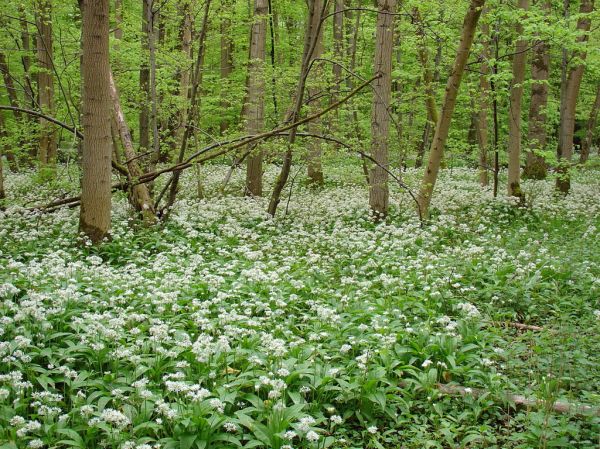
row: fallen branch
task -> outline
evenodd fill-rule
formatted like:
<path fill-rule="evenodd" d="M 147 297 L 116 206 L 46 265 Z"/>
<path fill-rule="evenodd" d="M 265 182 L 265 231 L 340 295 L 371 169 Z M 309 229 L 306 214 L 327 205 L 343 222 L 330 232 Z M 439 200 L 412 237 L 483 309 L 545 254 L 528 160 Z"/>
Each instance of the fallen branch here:
<path fill-rule="evenodd" d="M 572 403 L 558 400 L 551 403 L 542 399 L 532 399 L 521 395 L 504 392 L 501 395 L 503 400 L 516 406 L 530 408 L 546 408 L 561 413 L 569 413 L 575 415 L 589 415 L 600 416 L 600 408 L 594 407 L 589 405 Z M 458 396 L 472 396 L 476 398 L 488 393 L 487 390 L 464 387 L 460 385 L 450 384 L 443 384 L 439 383 L 435 387 L 443 394 Z"/>

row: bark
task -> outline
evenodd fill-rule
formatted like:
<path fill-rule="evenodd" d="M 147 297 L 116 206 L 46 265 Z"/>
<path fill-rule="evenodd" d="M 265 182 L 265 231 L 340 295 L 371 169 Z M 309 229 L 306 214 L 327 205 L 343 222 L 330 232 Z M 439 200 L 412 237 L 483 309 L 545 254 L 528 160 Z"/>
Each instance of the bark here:
<path fill-rule="evenodd" d="M 149 107 L 150 99 L 150 73 L 148 55 L 146 52 L 148 47 L 151 30 L 151 25 L 148 19 L 150 11 L 149 12 L 148 2 L 153 0 L 141 0 L 143 4 L 142 9 L 142 22 L 141 37 L 142 59 L 139 74 L 139 85 L 141 93 L 141 97 L 139 117 L 139 146 L 140 152 L 145 152 L 149 150 L 150 146 L 150 111 Z"/>
<path fill-rule="evenodd" d="M 117 89 L 111 72 L 110 74 L 110 92 L 113 108 L 113 112 L 116 123 L 116 127 L 122 143 L 128 172 L 128 181 L 135 180 L 139 178 L 143 173 L 139 166 L 130 131 L 125 119 L 121 106 Z M 142 216 L 143 220 L 146 224 L 154 224 L 156 217 L 152 200 L 148 187 L 144 184 L 140 184 L 132 186 L 129 193 L 129 201 L 135 209 Z"/>
<path fill-rule="evenodd" d="M 229 1 L 223 1 L 224 16 L 221 21 L 220 28 L 221 33 L 220 42 L 220 64 L 221 108 L 223 112 L 220 124 L 220 130 L 221 134 L 225 133 L 229 126 L 229 122 L 225 113 L 224 113 L 230 105 L 224 95 L 228 90 L 229 78 L 233 70 L 233 41 L 231 37 L 231 20 L 228 15 L 232 13 L 233 4 Z M 266 37 L 266 25 L 264 32 Z M 255 11 L 256 13 L 256 4 Z"/>
<path fill-rule="evenodd" d="M 190 91 L 190 84 L 191 70 L 190 70 L 192 54 L 192 17 L 190 4 L 188 0 L 184 0 L 180 5 L 180 9 L 182 17 L 181 34 L 181 52 L 184 63 L 183 67 L 180 73 L 180 86 L 179 93 L 182 105 L 180 109 L 175 141 L 180 142 L 187 124 L 187 104 Z"/>
<path fill-rule="evenodd" d="M 489 25 L 485 22 L 481 27 L 483 38 L 483 48 L 481 56 L 482 62 L 480 67 L 479 86 L 479 106 L 476 123 L 477 139 L 479 151 L 479 162 L 478 166 L 480 186 L 489 186 L 488 167 L 488 158 L 487 154 L 488 146 L 488 119 L 489 99 L 490 85 L 488 77 L 490 70 L 488 62 L 491 55 L 489 37 Z"/>
<path fill-rule="evenodd" d="M 566 85 L 565 94 L 563 99 L 564 105 L 561 110 L 558 151 L 559 155 L 558 176 L 556 182 L 556 188 L 562 193 L 568 193 L 570 189 L 570 181 L 569 166 L 571 162 L 573 150 L 573 138 L 575 123 L 575 116 L 578 96 L 584 72 L 584 64 L 581 62 L 569 69 Z M 576 40 L 581 50 L 574 55 L 581 61 L 585 61 L 587 53 L 585 47 L 588 40 L 588 34 L 591 24 L 591 19 L 590 14 L 593 10 L 594 4 L 594 0 L 582 0 L 580 8 L 580 14 L 582 14 L 577 23 L 577 30 L 581 33 Z"/>
<path fill-rule="evenodd" d="M 344 13 L 343 15 L 344 4 L 343 0 L 335 0 L 333 22 L 333 35 L 334 57 L 335 61 L 342 61 L 344 52 L 343 47 L 344 38 L 343 34 L 344 24 Z M 342 78 L 342 66 L 334 63 L 332 69 L 336 86 L 336 90 L 339 90 Z M 333 102 L 337 101 L 335 95 L 332 101 Z"/>
<path fill-rule="evenodd" d="M 529 112 L 529 130 L 528 134 L 529 148 L 527 155 L 526 163 L 523 175 L 527 178 L 532 179 L 545 179 L 547 175 L 547 168 L 545 160 L 538 152 L 545 149 L 547 137 L 546 126 L 546 111 L 548 96 L 549 63 L 550 65 L 549 47 L 548 43 L 542 40 L 537 40 L 534 46 L 531 67 L 531 76 L 532 80 L 530 109 Z M 549 1 L 545 0 L 543 6 L 547 15 L 551 6 Z"/>
<path fill-rule="evenodd" d="M 438 119 L 435 132 L 430 151 L 427 168 L 424 174 L 418 199 L 420 216 L 425 219 L 428 215 L 431 198 L 443 156 L 444 147 L 448 136 L 451 120 L 456 103 L 457 97 L 465 67 L 469 56 L 477 25 L 485 0 L 472 0 L 463 23 L 461 39 L 457 52 L 452 71 L 447 83 L 446 91 L 441 113 Z"/>
<path fill-rule="evenodd" d="M 247 101 L 243 109 L 243 117 L 247 134 L 257 134 L 263 131 L 264 125 L 264 98 L 265 92 L 264 69 L 266 54 L 266 43 L 268 0 L 254 0 L 254 14 L 253 23 L 251 28 L 248 70 L 248 88 Z M 245 195 L 250 196 L 262 196 L 262 167 L 263 157 L 262 152 L 253 144 L 248 148 L 250 152 L 246 161 L 246 180 Z"/>
<path fill-rule="evenodd" d="M 598 116 L 600 108 L 600 82 L 597 87 L 595 99 L 594 103 L 591 110 L 589 118 L 587 122 L 586 136 L 585 137 L 582 146 L 580 158 L 580 163 L 584 163 L 588 160 L 592 144 Z"/>
<path fill-rule="evenodd" d="M 296 89 L 295 95 L 294 104 L 287 116 L 287 122 L 294 123 L 298 122 L 301 110 L 304 100 L 306 81 L 310 64 L 315 46 L 319 35 L 321 31 L 321 23 L 320 18 L 323 14 L 323 9 L 318 10 L 314 7 L 317 0 L 309 0 L 308 4 L 309 10 L 305 34 L 304 47 L 299 79 Z M 297 126 L 292 126 L 288 141 L 288 147 L 284 156 L 283 163 L 279 174 L 275 182 L 272 194 L 269 203 L 267 212 L 274 218 L 281 199 L 281 194 L 287 182 L 291 168 L 292 160 L 293 159 L 292 148 L 296 140 Z M 315 23 L 319 24 L 317 28 L 312 27 Z M 313 19 L 316 14 L 320 20 Z"/>
<path fill-rule="evenodd" d="M 525 77 L 525 72 L 528 42 L 523 39 L 519 39 L 516 44 L 515 51 L 513 58 L 513 77 L 511 85 L 509 116 L 508 168 L 508 179 L 507 194 L 511 196 L 522 198 L 523 194 L 520 185 L 520 167 L 521 145 L 521 117 L 523 90 L 523 85 Z M 529 8 L 529 0 L 519 0 L 518 7 L 522 12 L 526 12 Z M 519 17 L 516 27 L 516 31 L 520 37 L 523 33 L 523 27 L 521 23 L 521 17 Z"/>
<path fill-rule="evenodd" d="M 54 92 L 53 69 L 53 48 L 51 8 L 51 0 L 38 0 L 36 4 L 37 8 L 37 26 L 38 30 L 37 41 L 37 56 L 39 68 L 38 79 L 38 85 L 39 105 L 42 110 L 49 115 L 54 115 Z M 56 164 L 57 148 L 57 133 L 53 126 L 44 119 L 40 119 L 41 130 L 38 149 L 38 158 L 41 168 L 46 167 L 52 168 Z"/>
<path fill-rule="evenodd" d="M 4 116 L 3 112 L 0 111 L 0 210 L 3 210 L 4 206 L 3 200 L 6 198 L 4 186 L 3 163 L 3 153 L 7 155 L 10 151 L 10 146 L 7 140 L 7 135 L 5 127 Z"/>
<path fill-rule="evenodd" d="M 23 54 L 22 58 L 21 58 L 24 71 L 23 70 L 24 80 L 24 86 L 26 102 L 30 107 L 35 107 L 37 106 L 30 74 L 31 62 L 31 53 L 30 34 L 28 28 L 27 18 L 24 6 L 20 4 L 19 8 L 19 12 L 21 32 L 21 42 Z"/>
<path fill-rule="evenodd" d="M 12 75 L 10 73 L 8 64 L 4 53 L 0 51 L 0 71 L 2 74 L 10 105 L 15 108 L 19 108 L 19 102 L 17 96 L 17 92 L 14 86 Z M 8 144 L 4 146 L 4 154 L 7 158 L 7 160 L 12 171 L 18 171 L 18 167 L 14 153 Z M 24 126 L 24 118 L 18 110 L 14 109 L 13 111 L 13 115 L 20 127 Z M 5 139 L 9 137 L 4 123 L 4 117 L 2 117 L 2 133 Z M 20 146 L 26 146 L 26 139 L 20 137 L 19 142 Z"/>
<path fill-rule="evenodd" d="M 115 24 L 114 35 L 115 39 L 120 40 L 123 38 L 123 31 L 122 27 L 123 17 L 123 0 L 115 0 Z"/>
<path fill-rule="evenodd" d="M 147 4 L 148 41 L 149 55 L 150 97 L 150 116 L 149 120 L 152 131 L 152 155 L 149 170 L 153 171 L 161 158 L 160 149 L 160 141 L 158 129 L 158 106 L 157 83 L 156 77 L 157 73 L 156 52 L 157 32 L 156 19 L 159 17 L 153 12 L 154 4 L 154 0 L 146 0 Z"/>
<path fill-rule="evenodd" d="M 204 64 L 205 50 L 205 46 L 210 8 L 212 1 L 206 0 L 204 6 L 204 10 L 201 29 L 198 38 L 199 43 L 197 56 L 195 64 L 190 93 L 189 110 L 188 108 L 186 125 L 184 130 L 177 160 L 178 165 L 182 163 L 186 153 L 189 139 L 193 133 L 194 127 L 198 119 L 199 111 L 199 105 L 197 100 L 197 96 L 202 80 L 202 69 Z M 174 204 L 177 194 L 179 178 L 181 173 L 181 170 L 175 170 L 171 179 L 169 187 L 169 194 L 166 205 L 161 212 L 166 219 L 168 216 L 170 207 Z M 155 204 L 161 200 L 159 196 Z"/>
<path fill-rule="evenodd" d="M 418 45 L 417 49 L 419 60 L 421 64 L 423 72 L 423 79 L 425 91 L 425 102 L 427 114 L 427 119 L 421 140 L 417 149 L 417 157 L 415 163 L 416 168 L 421 167 L 424 156 L 426 143 L 429 140 L 432 124 L 437 123 L 438 115 L 435 99 L 434 82 L 434 76 L 429 65 L 429 54 L 428 52 L 424 25 L 418 9 L 415 7 L 413 10 L 413 17 L 417 27 Z M 440 65 L 439 64 L 438 56 L 441 57 L 441 46 L 438 42 L 438 51 L 436 55 L 436 66 Z"/>
<path fill-rule="evenodd" d="M 374 66 L 375 72 L 382 75 L 374 83 L 374 93 L 372 106 L 371 123 L 372 138 L 371 143 L 371 155 L 377 164 L 370 167 L 369 176 L 369 206 L 377 220 L 386 217 L 388 212 L 389 198 L 388 182 L 389 158 L 388 142 L 390 118 L 389 114 L 391 99 L 392 53 L 394 37 L 394 16 L 396 9 L 396 0 L 378 0 L 378 9 Z"/>
<path fill-rule="evenodd" d="M 83 142 L 82 173 L 82 189 L 79 228 L 93 243 L 98 243 L 108 235 L 111 217 L 111 125 L 109 45 L 109 0 L 83 0 L 82 45 L 83 108 L 82 121 L 85 138 Z"/>
<path fill-rule="evenodd" d="M 322 186 L 324 183 L 324 178 L 321 159 L 322 155 L 321 141 L 316 138 L 308 142 L 307 167 L 308 182 L 315 186 Z M 315 80 L 309 88 L 308 93 L 309 98 L 313 98 L 319 95 L 320 89 L 317 82 L 324 76 L 320 66 L 314 65 L 312 69 L 312 78 Z M 323 34 L 321 31 L 317 36 L 312 55 L 313 59 L 320 58 L 323 53 Z M 309 132 L 318 134 L 321 130 L 321 124 L 320 120 L 310 121 L 308 125 Z M 323 0 L 315 0 L 315 10 L 320 11 L 324 8 Z M 314 29 L 318 29 L 319 25 L 316 21 L 321 19 L 321 15 L 314 15 L 313 18 L 314 23 L 310 26 Z"/>

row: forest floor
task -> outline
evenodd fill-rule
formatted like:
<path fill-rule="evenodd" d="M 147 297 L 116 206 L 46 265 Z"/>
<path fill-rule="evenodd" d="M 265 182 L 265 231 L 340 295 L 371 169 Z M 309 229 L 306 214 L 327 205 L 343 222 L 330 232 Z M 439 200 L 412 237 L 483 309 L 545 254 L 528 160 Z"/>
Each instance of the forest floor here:
<path fill-rule="evenodd" d="M 276 221 L 265 216 L 266 200 L 218 194 L 226 166 L 203 167 L 203 188 L 207 199 L 199 200 L 193 171 L 183 179 L 183 197 L 175 206 L 168 224 L 145 230 L 133 221 L 125 198 L 115 197 L 111 240 L 96 249 L 77 239 L 77 208 L 49 214 L 25 213 L 14 205 L 38 204 L 76 186 L 77 175 L 50 187 L 39 187 L 31 174 L 7 174 L 8 209 L 0 219 L 0 447 L 166 449 L 258 447 L 263 448 L 599 448 L 600 418 L 592 411 L 561 413 L 552 410 L 555 400 L 600 408 L 600 169 L 579 172 L 568 197 L 554 197 L 552 180 L 524 183 L 528 207 L 518 207 L 478 186 L 476 172 L 463 168 L 443 172 L 433 204 L 433 220 L 421 228 L 409 196 L 392 185 L 392 212 L 386 223 L 376 225 L 368 218 L 368 193 L 357 167 L 342 164 L 326 168 L 327 186 L 319 191 L 304 188 L 298 175 L 289 202 L 286 192 Z M 531 400 L 527 408 L 509 403 L 505 393 L 520 394 Z M 226 191 L 240 193 L 244 177 L 236 172 Z M 417 173 L 408 171 L 405 182 L 416 186 Z M 520 330 L 507 322 L 539 327 Z M 466 387 L 458 393 L 447 385 Z"/>

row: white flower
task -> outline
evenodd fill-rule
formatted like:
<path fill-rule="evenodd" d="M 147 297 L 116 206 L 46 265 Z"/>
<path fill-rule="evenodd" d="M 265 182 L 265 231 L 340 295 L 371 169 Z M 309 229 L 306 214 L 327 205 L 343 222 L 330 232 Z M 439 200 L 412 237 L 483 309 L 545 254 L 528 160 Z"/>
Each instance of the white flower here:
<path fill-rule="evenodd" d="M 319 436 L 316 432 L 311 430 L 306 435 L 306 439 L 311 442 L 315 442 L 319 440 Z"/>
<path fill-rule="evenodd" d="M 424 368 L 426 368 L 432 364 L 433 363 L 430 359 L 426 359 L 422 364 L 421 366 Z"/>
<path fill-rule="evenodd" d="M 331 422 L 334 424 L 341 424 L 343 421 L 342 417 L 338 415 L 332 415 L 330 418 Z"/>
<path fill-rule="evenodd" d="M 43 447 L 44 445 L 43 441 L 39 439 L 34 439 L 29 442 L 28 447 L 34 449 L 38 449 Z"/>
<path fill-rule="evenodd" d="M 371 434 L 375 434 L 379 431 L 378 430 L 376 426 L 371 426 L 367 428 L 367 431 Z"/>

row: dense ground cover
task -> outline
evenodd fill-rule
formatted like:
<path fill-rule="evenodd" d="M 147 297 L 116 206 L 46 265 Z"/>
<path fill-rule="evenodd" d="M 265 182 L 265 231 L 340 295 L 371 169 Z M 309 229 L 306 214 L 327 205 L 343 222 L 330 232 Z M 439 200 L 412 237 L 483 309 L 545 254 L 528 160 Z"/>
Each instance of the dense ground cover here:
<path fill-rule="evenodd" d="M 477 186 L 475 172 L 466 169 L 446 170 L 439 185 L 432 222 L 421 228 L 407 193 L 394 191 L 392 215 L 385 224 L 375 225 L 368 219 L 367 192 L 357 171 L 343 166 L 328 174 L 328 185 L 323 191 L 310 191 L 295 181 L 292 198 L 281 206 L 288 214 L 272 221 L 265 214 L 265 201 L 217 195 L 226 167 L 212 166 L 204 174 L 208 200 L 196 199 L 196 179 L 185 178 L 186 197 L 176 204 L 169 224 L 148 231 L 133 224 L 125 199 L 116 201 L 112 240 L 96 249 L 76 239 L 77 211 L 67 209 L 47 215 L 25 213 L 12 206 L 0 218 L 0 447 L 98 448 L 342 448 L 596 448 L 600 442 L 600 419 L 591 415 L 559 414 L 550 409 L 556 399 L 600 407 L 600 249 L 600 171 L 580 172 L 568 198 L 554 198 L 552 181 L 525 183 L 529 207 L 521 209 Z M 53 196 L 64 186 L 43 190 L 26 174 L 7 176 L 9 204 Z M 506 391 L 542 400 L 539 407 L 515 408 L 502 400 Z M 463 397 L 442 393 L 439 384 L 460 384 L 468 389 Z M 542 326 L 543 331 L 520 331 L 497 322 L 516 322 Z M 239 191 L 243 179 L 235 177 L 228 188 Z"/>

